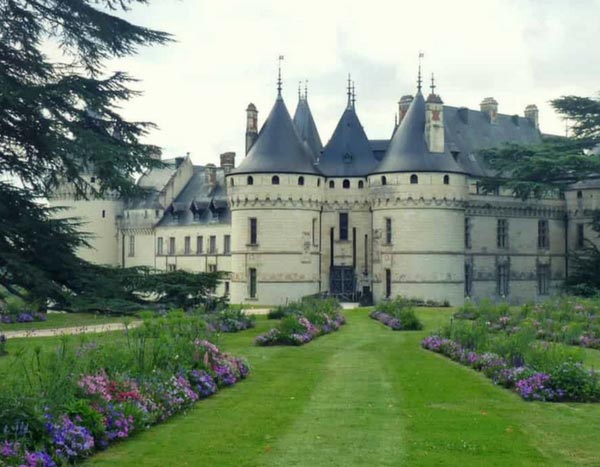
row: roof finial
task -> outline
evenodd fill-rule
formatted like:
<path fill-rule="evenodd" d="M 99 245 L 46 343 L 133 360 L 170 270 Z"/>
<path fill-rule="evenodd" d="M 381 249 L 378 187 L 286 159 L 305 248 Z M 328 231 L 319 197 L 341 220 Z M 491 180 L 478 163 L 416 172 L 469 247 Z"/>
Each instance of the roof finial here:
<path fill-rule="evenodd" d="M 304 83 L 304 99 L 307 100 L 307 94 L 308 80 L 306 79 Z"/>
<path fill-rule="evenodd" d="M 356 107 L 355 106 L 356 98 L 355 87 L 355 83 L 356 82 L 352 81 L 352 108 Z"/>
<path fill-rule="evenodd" d="M 352 75 L 348 74 L 347 87 L 347 107 L 350 108 L 351 106 L 352 93 L 351 92 L 351 76 Z"/>
<path fill-rule="evenodd" d="M 278 98 L 281 98 L 282 83 L 281 74 L 281 62 L 283 61 L 284 57 L 283 55 L 279 55 L 278 60 L 278 79 L 277 84 Z"/>
<path fill-rule="evenodd" d="M 301 87 L 302 83 L 303 82 L 299 81 L 298 88 L 298 100 L 301 101 L 302 99 L 302 92 Z"/>
<path fill-rule="evenodd" d="M 417 88 L 419 93 L 421 92 L 422 88 L 422 77 L 421 73 L 422 59 L 424 57 L 424 53 L 421 51 L 420 50 L 419 55 L 418 75 Z"/>
<path fill-rule="evenodd" d="M 435 88 L 436 88 L 435 84 L 434 73 L 432 73 L 431 76 L 431 85 L 430 87 L 432 96 L 433 95 L 435 95 Z"/>

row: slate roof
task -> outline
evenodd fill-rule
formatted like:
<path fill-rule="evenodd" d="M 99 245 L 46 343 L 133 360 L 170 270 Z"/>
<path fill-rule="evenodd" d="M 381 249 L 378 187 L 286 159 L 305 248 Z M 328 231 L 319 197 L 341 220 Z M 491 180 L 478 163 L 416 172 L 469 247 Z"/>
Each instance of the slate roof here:
<path fill-rule="evenodd" d="M 425 101 L 422 94 L 418 92 L 415 97 L 400 125 L 393 136 L 382 160 L 371 173 L 416 172 L 444 172 L 465 173 L 463 167 L 459 165 L 448 151 L 444 153 L 436 154 L 429 152 L 425 139 Z"/>
<path fill-rule="evenodd" d="M 293 121 L 295 127 L 301 140 L 306 144 L 311 151 L 315 161 L 319 159 L 323 146 L 313 117 L 306 97 L 300 97 L 294 114 Z"/>
<path fill-rule="evenodd" d="M 328 176 L 364 176 L 372 171 L 378 162 L 373 153 L 371 145 L 357 116 L 354 105 L 350 104 L 345 109 L 331 138 L 323 150 L 323 154 L 319 162 L 319 168 L 322 173 Z"/>
<path fill-rule="evenodd" d="M 227 202 L 227 196 L 224 170 L 216 167 L 216 183 L 214 187 L 210 186 L 206 179 L 206 169 L 202 166 L 194 166 L 194 173 L 186 185 L 166 210 L 165 214 L 159 223 L 159 226 L 219 223 L 230 223 L 230 213 Z"/>
<path fill-rule="evenodd" d="M 311 153 L 301 140 L 295 128 L 289 113 L 282 98 L 278 96 L 277 100 L 259 133 L 256 141 L 243 161 L 232 173 L 238 174 L 253 173 L 286 173 L 319 174 L 318 170 L 313 166 L 313 157 Z"/>
<path fill-rule="evenodd" d="M 146 196 L 130 200 L 127 207 L 129 209 L 163 209 L 158 200 L 160 191 L 162 190 L 176 171 L 179 162 L 182 158 L 175 158 L 162 160 L 163 167 L 154 168 L 141 176 L 137 183 L 138 187 L 145 188 L 149 191 Z"/>

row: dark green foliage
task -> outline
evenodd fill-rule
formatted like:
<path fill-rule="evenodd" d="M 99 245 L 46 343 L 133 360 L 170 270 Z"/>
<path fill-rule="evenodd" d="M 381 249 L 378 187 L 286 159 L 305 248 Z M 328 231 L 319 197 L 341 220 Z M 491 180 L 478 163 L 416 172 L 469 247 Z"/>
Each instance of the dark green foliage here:
<path fill-rule="evenodd" d="M 127 196 L 138 192 L 133 175 L 160 163 L 149 156 L 158 149 L 139 141 L 153 125 L 147 122 L 130 122 L 118 115 L 119 104 L 138 93 L 127 88 L 132 79 L 122 72 L 106 73 L 102 64 L 106 59 L 133 54 L 139 46 L 165 43 L 171 39 L 168 34 L 134 25 L 113 14 L 145 0 L 69 0 L 0 0 L 0 173 L 11 177 L 20 188 L 0 182 L 0 282 L 10 293 L 24 296 L 42 306 L 48 298 L 60 304 L 66 301 L 64 294 L 80 293 L 83 282 L 78 276 L 91 274 L 88 266 L 74 255 L 75 248 L 84 244 L 84 238 L 76 232 L 77 222 L 52 220 L 53 211 L 40 203 L 59 185 L 67 186 L 80 197 L 92 197 L 106 194 Z M 57 44 L 63 54 L 63 62 L 52 62 L 43 51 Z M 84 175 L 96 176 L 96 183 L 90 185 Z"/>

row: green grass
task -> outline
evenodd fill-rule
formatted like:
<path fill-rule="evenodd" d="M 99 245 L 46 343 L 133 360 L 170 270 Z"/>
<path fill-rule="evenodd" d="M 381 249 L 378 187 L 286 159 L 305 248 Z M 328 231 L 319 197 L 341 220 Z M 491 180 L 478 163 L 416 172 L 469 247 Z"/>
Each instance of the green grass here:
<path fill-rule="evenodd" d="M 93 325 L 100 325 L 119 322 L 123 322 L 126 318 L 130 321 L 136 318 L 128 317 L 111 316 L 96 314 L 86 313 L 49 313 L 46 321 L 40 322 L 24 323 L 0 324 L 0 332 L 30 330 L 34 330 L 70 327 L 79 327 Z"/>
<path fill-rule="evenodd" d="M 420 338 L 448 321 L 453 309 L 419 309 L 418 314 L 425 324 L 423 332 L 395 332 L 368 318 L 366 309 L 347 311 L 348 323 L 340 332 L 320 338 L 304 347 L 253 347 L 253 338 L 271 326 L 264 317 L 258 318 L 256 329 L 222 337 L 219 343 L 226 351 L 247 356 L 254 371 L 248 380 L 196 405 L 190 412 L 97 455 L 85 464 L 92 466 L 374 466 L 539 466 L 600 465 L 600 405 L 582 404 L 557 404 L 525 402 L 512 392 L 495 386 L 481 374 L 420 348 Z"/>

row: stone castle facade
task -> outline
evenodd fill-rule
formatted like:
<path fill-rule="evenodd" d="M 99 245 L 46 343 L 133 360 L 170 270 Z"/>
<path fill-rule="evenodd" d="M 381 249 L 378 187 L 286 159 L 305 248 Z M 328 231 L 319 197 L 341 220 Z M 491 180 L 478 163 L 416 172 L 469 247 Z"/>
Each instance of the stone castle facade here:
<path fill-rule="evenodd" d="M 479 110 L 446 106 L 433 87 L 426 99 L 420 86 L 415 96 L 403 96 L 399 103 L 399 120 L 389 140 L 368 140 L 356 112 L 353 94 L 349 91 L 347 105 L 329 142 L 323 146 L 305 95 L 301 94 L 293 120 L 279 91 L 273 108 L 259 133 L 257 109 L 251 103 L 247 110 L 246 155 L 236 168 L 234 152 L 221 154 L 220 165 L 195 166 L 188 157 L 163 160 L 164 167 L 145 173 L 137 183 L 150 190 L 146 198 L 125 202 L 121 199 L 75 200 L 67 186 L 57 191 L 50 203 L 71 208 L 65 212 L 88 223 L 82 228 L 92 234 L 91 247 L 80 251 L 81 256 L 93 262 L 118 266 L 149 266 L 160 270 L 221 271 L 231 272 L 218 292 L 230 294 L 231 303 L 281 304 L 307 295 L 329 292 L 349 301 L 371 293 L 375 301 L 400 295 L 461 305 L 465 298 L 507 300 L 514 303 L 541 299 L 557 291 L 568 273 L 568 252 L 583 245 L 591 210 L 598 208 L 599 191 L 594 185 L 576 184 L 564 193 L 541 200 L 521 201 L 508 192 L 483 193 L 477 181 L 488 172 L 477 151 L 507 143 L 535 144 L 541 140 L 536 106 L 527 106 L 524 116 L 498 114 L 498 103 L 492 98 L 484 99 Z"/>

